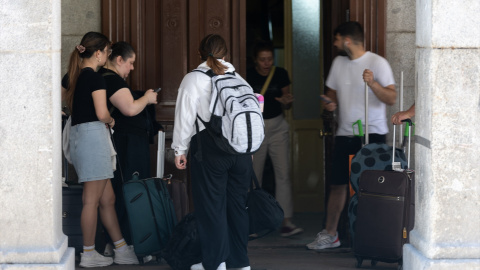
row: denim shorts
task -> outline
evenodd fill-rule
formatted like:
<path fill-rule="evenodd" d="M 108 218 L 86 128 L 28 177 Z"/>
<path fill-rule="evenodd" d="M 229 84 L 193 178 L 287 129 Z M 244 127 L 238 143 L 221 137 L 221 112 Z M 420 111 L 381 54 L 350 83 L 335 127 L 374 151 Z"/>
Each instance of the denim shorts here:
<path fill-rule="evenodd" d="M 70 134 L 70 154 L 72 162 L 78 176 L 79 182 L 84 182 L 107 179 L 113 178 L 112 157 L 109 141 L 110 139 L 110 134 L 104 123 L 98 121 L 94 121 L 75 125 L 71 127 Z"/>

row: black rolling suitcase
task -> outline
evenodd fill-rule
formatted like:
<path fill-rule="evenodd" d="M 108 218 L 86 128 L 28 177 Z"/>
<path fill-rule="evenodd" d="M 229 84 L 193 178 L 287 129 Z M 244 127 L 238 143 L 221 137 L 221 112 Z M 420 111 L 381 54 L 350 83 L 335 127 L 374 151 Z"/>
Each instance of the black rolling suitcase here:
<path fill-rule="evenodd" d="M 83 240 L 80 222 L 80 219 L 83 206 L 82 201 L 83 186 L 79 185 L 72 185 L 74 186 L 62 187 L 62 227 L 64 234 L 68 236 L 68 246 L 75 248 L 75 254 L 79 254 L 83 249 Z"/>
<path fill-rule="evenodd" d="M 414 223 L 414 188 L 414 170 L 398 168 L 393 160 L 392 167 L 395 170 L 366 170 L 362 172 L 359 179 L 358 194 L 358 203 L 356 216 L 354 246 L 354 252 L 357 259 L 357 268 L 360 268 L 364 259 L 371 259 L 372 266 L 379 261 L 393 263 L 398 263 L 398 269 L 402 269 L 403 245 L 409 242 L 409 232 L 413 229 Z M 409 129 L 409 146 L 411 129 Z"/>

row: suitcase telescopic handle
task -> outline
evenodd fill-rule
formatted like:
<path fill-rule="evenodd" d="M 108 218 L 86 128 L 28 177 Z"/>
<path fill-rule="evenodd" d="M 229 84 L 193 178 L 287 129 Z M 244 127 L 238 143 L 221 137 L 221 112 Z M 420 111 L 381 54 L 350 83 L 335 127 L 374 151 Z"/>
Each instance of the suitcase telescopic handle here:
<path fill-rule="evenodd" d="M 366 145 L 369 144 L 369 132 L 368 109 L 368 86 L 366 81 L 365 83 L 365 143 Z"/>

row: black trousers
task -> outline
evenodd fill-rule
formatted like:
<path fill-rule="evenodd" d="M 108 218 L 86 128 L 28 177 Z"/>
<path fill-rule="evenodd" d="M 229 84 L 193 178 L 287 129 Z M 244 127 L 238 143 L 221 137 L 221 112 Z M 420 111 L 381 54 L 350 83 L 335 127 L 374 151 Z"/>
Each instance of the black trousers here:
<path fill-rule="evenodd" d="M 250 266 L 247 254 L 247 250 L 249 227 L 249 221 L 246 206 L 247 194 L 253 171 L 251 155 L 231 155 L 220 150 L 205 129 L 191 139 L 191 174 L 193 199 L 199 234 L 202 250 L 202 264 L 206 270 L 216 270 L 220 263 L 225 261 L 228 268 L 238 268 Z M 199 150 L 198 145 L 201 144 L 201 161 L 197 160 Z"/>
<path fill-rule="evenodd" d="M 349 172 L 349 155 L 355 155 L 362 147 L 362 141 L 360 137 L 336 136 L 334 144 L 333 163 L 332 181 L 330 185 L 347 185 L 350 179 Z M 380 134 L 369 134 L 369 143 L 385 143 L 386 135 Z"/>

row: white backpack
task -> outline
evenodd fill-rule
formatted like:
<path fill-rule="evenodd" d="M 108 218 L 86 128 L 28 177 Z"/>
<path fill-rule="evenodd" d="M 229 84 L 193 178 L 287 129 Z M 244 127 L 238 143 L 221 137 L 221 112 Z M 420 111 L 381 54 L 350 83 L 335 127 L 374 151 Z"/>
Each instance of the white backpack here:
<path fill-rule="evenodd" d="M 196 69 L 192 71 L 201 72 L 211 77 L 212 81 L 212 93 L 209 110 L 212 114 L 209 122 L 204 122 L 197 114 L 197 117 L 205 126 L 208 132 L 213 136 L 214 140 L 219 148 L 230 154 L 252 154 L 258 150 L 264 139 L 264 123 L 262 114 L 259 103 L 251 86 L 236 76 L 235 73 L 227 73 L 224 75 L 217 75 L 210 69 Z"/>

